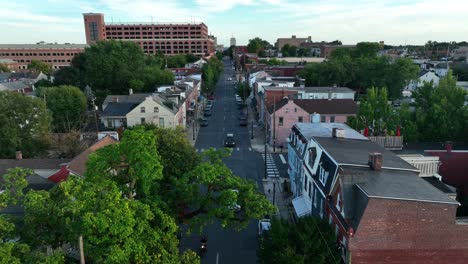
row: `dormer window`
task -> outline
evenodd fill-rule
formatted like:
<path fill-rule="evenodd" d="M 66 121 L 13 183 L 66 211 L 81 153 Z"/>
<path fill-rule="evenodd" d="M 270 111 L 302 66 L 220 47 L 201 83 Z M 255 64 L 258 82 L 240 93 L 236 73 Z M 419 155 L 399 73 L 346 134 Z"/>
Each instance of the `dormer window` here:
<path fill-rule="evenodd" d="M 140 107 L 140 111 L 141 113 L 145 113 L 145 107 Z"/>
<path fill-rule="evenodd" d="M 329 172 L 325 170 L 322 166 L 323 165 L 319 165 L 319 179 L 321 183 L 325 186 L 326 183 L 329 175 Z"/>

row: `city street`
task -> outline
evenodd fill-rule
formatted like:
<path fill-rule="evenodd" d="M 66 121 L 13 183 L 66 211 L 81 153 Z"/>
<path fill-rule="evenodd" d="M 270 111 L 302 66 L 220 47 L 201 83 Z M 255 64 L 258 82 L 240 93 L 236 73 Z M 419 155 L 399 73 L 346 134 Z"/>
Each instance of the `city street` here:
<path fill-rule="evenodd" d="M 234 73 L 230 62 L 225 61 L 224 70 L 219 80 L 215 91 L 216 97 L 212 111 L 212 116 L 208 117 L 209 125 L 201 128 L 195 146 L 198 153 L 211 147 L 216 148 L 224 148 L 223 142 L 227 133 L 233 133 L 236 145 L 233 149 L 231 156 L 225 159 L 225 163 L 233 172 L 237 176 L 254 180 L 261 191 L 261 179 L 264 173 L 264 163 L 261 155 L 253 150 L 250 145 L 249 135 L 249 131 L 250 126 L 244 127 L 239 126 L 238 114 L 240 110 L 238 111 L 235 96 L 234 81 L 227 81 Z M 208 264 L 219 263 L 226 264 L 233 263 L 241 263 L 246 264 L 253 263 L 257 263 L 257 222 L 253 221 L 248 227 L 240 232 L 229 230 L 224 230 L 216 223 L 209 226 L 204 230 L 204 234 L 208 239 L 208 250 L 206 255 L 202 259 L 202 263 Z M 200 245 L 200 237 L 197 233 L 188 238 L 184 237 L 181 241 L 181 249 L 191 248 L 197 250 Z"/>

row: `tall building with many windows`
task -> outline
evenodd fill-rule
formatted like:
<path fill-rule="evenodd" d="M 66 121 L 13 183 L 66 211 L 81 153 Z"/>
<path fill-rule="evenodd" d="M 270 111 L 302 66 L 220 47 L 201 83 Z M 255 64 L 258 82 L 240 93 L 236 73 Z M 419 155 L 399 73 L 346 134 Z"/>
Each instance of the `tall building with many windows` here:
<path fill-rule="evenodd" d="M 215 42 L 214 37 L 209 35 L 207 24 L 201 23 L 149 23 L 145 22 L 117 23 L 104 23 L 104 14 L 96 13 L 83 13 L 87 45 L 100 40 L 107 40 L 112 39 L 126 41 L 131 41 L 141 46 L 145 53 L 153 54 L 159 51 L 167 55 L 172 55 L 192 53 L 196 55 L 207 55 L 215 53 Z"/>

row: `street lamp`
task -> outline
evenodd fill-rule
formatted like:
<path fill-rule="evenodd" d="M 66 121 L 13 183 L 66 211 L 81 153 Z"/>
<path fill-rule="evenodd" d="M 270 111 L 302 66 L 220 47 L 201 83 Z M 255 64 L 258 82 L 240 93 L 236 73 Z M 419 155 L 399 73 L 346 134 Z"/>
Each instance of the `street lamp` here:
<path fill-rule="evenodd" d="M 253 130 L 254 126 L 254 122 L 252 119 L 251 126 L 251 139 L 254 139 L 254 128 Z"/>

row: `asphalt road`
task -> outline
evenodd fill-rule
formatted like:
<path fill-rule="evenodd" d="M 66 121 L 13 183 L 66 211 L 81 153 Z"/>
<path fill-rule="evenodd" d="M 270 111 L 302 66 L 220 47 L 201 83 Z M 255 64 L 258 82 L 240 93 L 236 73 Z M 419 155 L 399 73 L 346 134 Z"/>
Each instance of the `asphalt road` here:
<path fill-rule="evenodd" d="M 225 61 L 224 70 L 217 85 L 215 93 L 216 97 L 212 111 L 212 116 L 208 117 L 209 125 L 201 128 L 195 146 L 198 152 L 211 147 L 218 148 L 224 147 L 223 142 L 227 133 L 233 133 L 236 144 L 231 156 L 225 159 L 225 163 L 233 172 L 237 176 L 254 180 L 259 187 L 262 187 L 260 177 L 264 174 L 263 160 L 260 154 L 253 151 L 250 146 L 249 133 L 250 126 L 246 127 L 239 127 L 238 112 L 235 96 L 234 81 L 227 81 L 234 73 L 230 61 Z M 257 221 L 252 221 L 248 227 L 240 232 L 222 229 L 218 223 L 212 224 L 205 228 L 204 234 L 208 239 L 208 248 L 207 252 L 202 259 L 202 264 L 243 264 L 258 263 L 256 251 L 257 251 Z M 197 251 L 200 245 L 200 236 L 197 234 L 190 237 L 184 237 L 181 241 L 181 249 L 191 248 Z"/>

